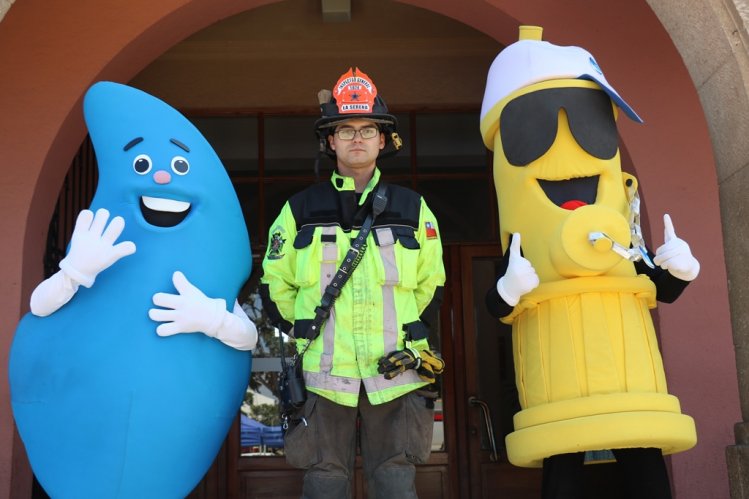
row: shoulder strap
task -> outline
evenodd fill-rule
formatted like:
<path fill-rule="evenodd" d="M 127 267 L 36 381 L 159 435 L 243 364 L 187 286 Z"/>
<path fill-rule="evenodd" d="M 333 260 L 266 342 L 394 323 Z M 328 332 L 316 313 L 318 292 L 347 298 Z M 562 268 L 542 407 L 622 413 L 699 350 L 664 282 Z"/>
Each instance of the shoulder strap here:
<path fill-rule="evenodd" d="M 374 195 L 372 210 L 367 216 L 336 274 L 325 290 L 320 304 L 315 310 L 315 317 L 310 326 L 307 336 L 311 343 L 319 334 L 323 323 L 330 315 L 330 310 L 345 284 L 361 260 L 366 249 L 366 240 L 375 218 L 384 210 L 387 204 L 387 186 L 381 181 Z"/>

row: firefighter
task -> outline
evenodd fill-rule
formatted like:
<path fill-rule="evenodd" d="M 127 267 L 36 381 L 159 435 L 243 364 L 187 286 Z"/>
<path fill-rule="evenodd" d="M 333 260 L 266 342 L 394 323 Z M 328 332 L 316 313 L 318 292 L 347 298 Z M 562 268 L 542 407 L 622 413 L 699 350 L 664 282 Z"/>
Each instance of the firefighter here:
<path fill-rule="evenodd" d="M 396 152 L 401 147 L 396 118 L 390 114 L 371 79 L 357 68 L 342 75 L 331 92 L 323 89 L 319 95 L 322 117 L 314 124 L 322 151 L 335 159 L 336 167 L 328 181 L 318 183 L 289 198 L 270 229 L 260 289 L 270 318 L 281 330 L 295 338 L 297 351 L 301 355 L 307 400 L 295 415 L 284 439 L 287 462 L 305 470 L 303 493 L 304 498 L 350 498 L 357 442 L 357 426 L 363 465 L 370 498 L 415 498 L 415 464 L 426 462 L 430 453 L 433 422 L 433 385 L 445 366 L 438 353 L 429 346 L 429 325 L 424 321 L 440 304 L 445 275 L 438 223 L 422 197 L 408 188 L 383 182 L 375 161 L 384 154 Z M 352 272 L 345 261 L 369 213 L 377 212 Z M 349 278 L 343 286 L 333 290 L 340 267 Z M 334 302 L 326 314 L 324 303 Z"/>

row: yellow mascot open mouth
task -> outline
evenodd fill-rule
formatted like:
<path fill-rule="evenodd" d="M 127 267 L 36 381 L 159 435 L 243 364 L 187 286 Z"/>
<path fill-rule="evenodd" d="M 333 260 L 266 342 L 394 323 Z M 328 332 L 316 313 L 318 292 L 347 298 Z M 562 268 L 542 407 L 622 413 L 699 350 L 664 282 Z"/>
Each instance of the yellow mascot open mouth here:
<path fill-rule="evenodd" d="M 558 181 L 538 179 L 538 184 L 551 202 L 560 207 L 567 210 L 573 210 L 582 206 L 590 205 L 596 203 L 599 176 L 591 176 Z"/>

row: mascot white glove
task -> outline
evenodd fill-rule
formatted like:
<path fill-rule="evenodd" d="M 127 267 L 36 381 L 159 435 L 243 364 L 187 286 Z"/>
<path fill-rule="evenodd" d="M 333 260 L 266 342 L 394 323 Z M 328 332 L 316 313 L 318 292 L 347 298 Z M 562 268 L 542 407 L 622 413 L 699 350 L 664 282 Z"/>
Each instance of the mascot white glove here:
<path fill-rule="evenodd" d="M 509 249 L 510 253 L 508 265 L 505 275 L 500 278 L 497 283 L 497 290 L 502 299 L 510 306 L 515 306 L 523 295 L 535 289 L 539 284 L 539 278 L 535 270 L 530 261 L 523 257 L 520 253 L 521 237 L 519 233 L 513 233 L 511 244 Z"/>
<path fill-rule="evenodd" d="M 72 236 L 70 251 L 59 265 L 62 271 L 74 281 L 85 287 L 90 288 L 93 284 L 97 275 L 123 257 L 133 254 L 136 250 L 135 243 L 128 241 L 114 244 L 124 229 L 124 218 L 115 216 L 108 225 L 109 213 L 107 209 L 98 209 L 95 215 L 91 210 L 82 210 L 78 216 Z"/>
<path fill-rule="evenodd" d="M 676 236 L 672 221 L 669 215 L 665 214 L 663 218 L 664 222 L 664 244 L 657 249 L 653 262 L 669 272 L 672 276 L 685 281 L 691 281 L 695 279 L 699 273 L 700 269 L 700 265 L 698 261 L 692 254 L 689 245 L 683 240 Z"/>
<path fill-rule="evenodd" d="M 129 241 L 113 244 L 124 230 L 124 218 L 116 217 L 106 226 L 110 214 L 106 209 L 99 209 L 95 215 L 89 210 L 83 210 L 78 216 L 73 233 L 69 252 L 59 265 L 62 269 L 38 285 L 33 292 L 30 301 L 31 312 L 35 315 L 42 317 L 52 314 L 72 299 L 81 285 L 91 288 L 97 275 L 123 257 L 132 254 L 136 251 L 135 243 Z"/>
<path fill-rule="evenodd" d="M 156 331 L 159 336 L 170 336 L 182 333 L 194 333 L 199 332 L 218 339 L 229 346 L 242 350 L 250 350 L 255 347 L 257 340 L 257 332 L 255 326 L 236 302 L 234 306 L 234 313 L 227 312 L 225 300 L 209 298 L 199 289 L 189 282 L 182 272 L 176 271 L 173 275 L 173 284 L 179 294 L 157 293 L 153 296 L 153 304 L 162 308 L 149 310 L 149 316 L 152 320 L 165 323 L 158 326 Z"/>

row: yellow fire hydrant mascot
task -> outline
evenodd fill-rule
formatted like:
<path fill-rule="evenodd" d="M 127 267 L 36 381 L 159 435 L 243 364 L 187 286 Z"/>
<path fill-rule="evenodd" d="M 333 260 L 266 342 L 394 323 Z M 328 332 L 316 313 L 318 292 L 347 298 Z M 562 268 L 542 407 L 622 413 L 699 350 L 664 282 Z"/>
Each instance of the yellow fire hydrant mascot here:
<path fill-rule="evenodd" d="M 514 416 L 515 431 L 506 438 L 509 460 L 520 467 L 544 467 L 543 497 L 582 497 L 581 469 L 586 451 L 611 450 L 623 468 L 639 470 L 630 497 L 671 497 L 663 456 L 691 448 L 697 443 L 693 419 L 681 413 L 679 400 L 668 393 L 662 361 L 650 312 L 657 301 L 672 302 L 697 275 L 700 267 L 686 242 L 676 236 L 670 217 L 664 214 L 665 240 L 653 256 L 645 247 L 639 225 L 639 201 L 636 178 L 621 171 L 616 119 L 620 110 L 637 123 L 643 121 L 609 84 L 591 53 L 579 47 L 561 47 L 541 40 L 541 27 L 520 27 L 520 40 L 503 49 L 490 67 L 481 114 L 481 132 L 485 145 L 494 152 L 494 179 L 498 198 L 504 271 L 486 298 L 491 313 L 512 326 L 516 382 L 522 410 Z"/>

